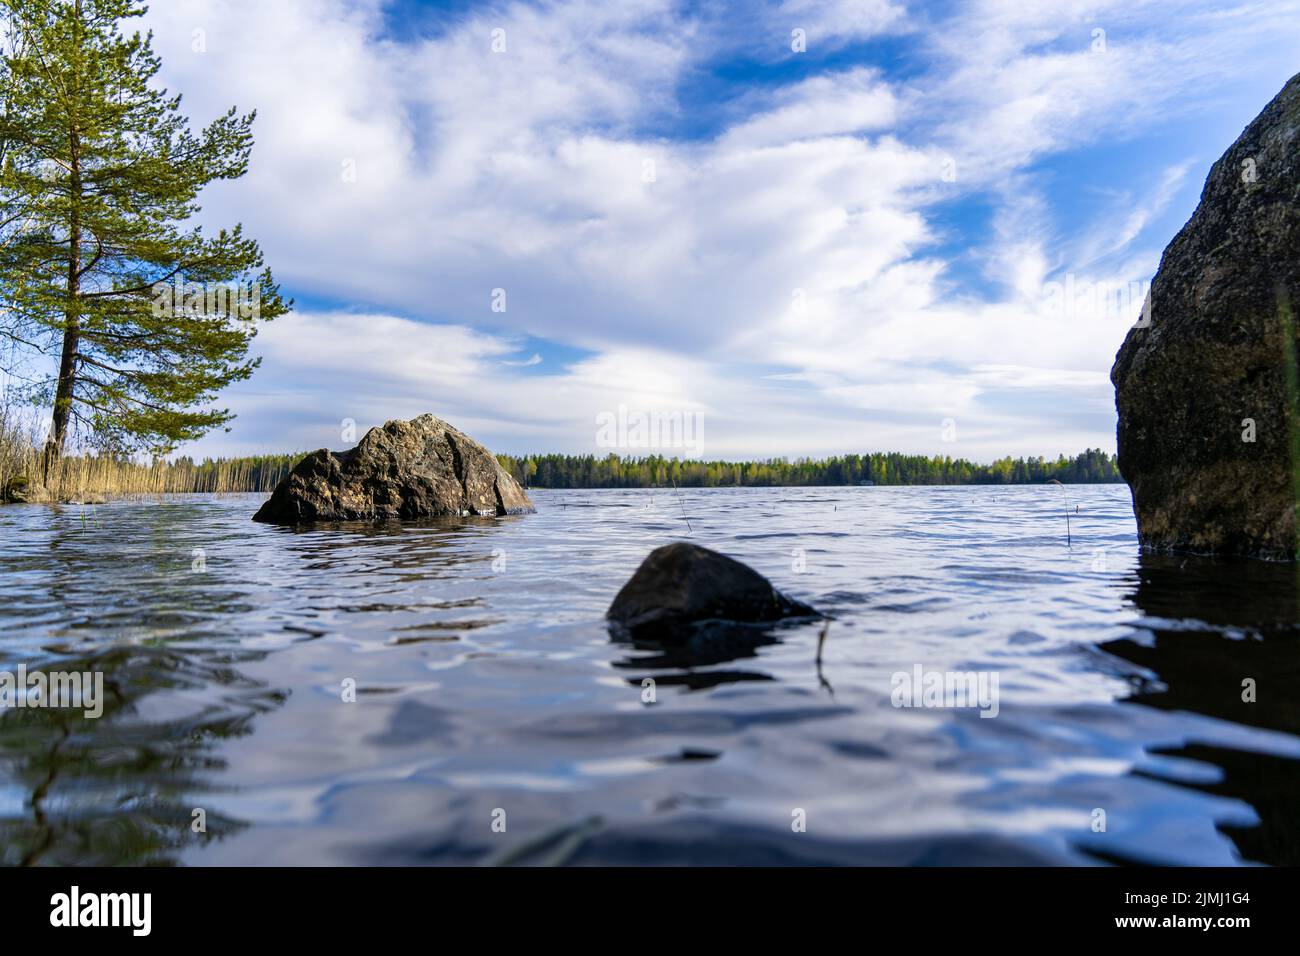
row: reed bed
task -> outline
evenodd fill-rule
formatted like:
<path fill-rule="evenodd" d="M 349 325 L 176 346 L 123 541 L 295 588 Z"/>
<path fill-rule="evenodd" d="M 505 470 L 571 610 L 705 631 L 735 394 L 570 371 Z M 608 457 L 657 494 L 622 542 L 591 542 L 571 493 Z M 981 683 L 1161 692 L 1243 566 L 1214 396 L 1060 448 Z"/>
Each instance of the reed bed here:
<path fill-rule="evenodd" d="M 252 492 L 269 493 L 297 461 L 297 456 L 266 456 L 254 458 L 208 459 L 197 463 L 187 458 L 172 462 L 158 461 L 146 464 L 99 455 L 65 457 L 59 462 L 48 492 L 50 497 L 59 500 L 96 496 L 111 497 L 148 496 L 190 493 L 209 493 L 222 494 Z"/>
<path fill-rule="evenodd" d="M 172 461 L 158 460 L 147 463 L 106 454 L 78 454 L 63 456 L 45 476 L 38 446 L 18 435 L 3 431 L 4 423 L 0 420 L 0 499 L 38 501 L 67 501 L 156 496 L 193 493 L 229 494 L 251 492 L 269 493 L 299 459 L 299 455 L 274 455 L 195 461 L 186 457 Z"/>

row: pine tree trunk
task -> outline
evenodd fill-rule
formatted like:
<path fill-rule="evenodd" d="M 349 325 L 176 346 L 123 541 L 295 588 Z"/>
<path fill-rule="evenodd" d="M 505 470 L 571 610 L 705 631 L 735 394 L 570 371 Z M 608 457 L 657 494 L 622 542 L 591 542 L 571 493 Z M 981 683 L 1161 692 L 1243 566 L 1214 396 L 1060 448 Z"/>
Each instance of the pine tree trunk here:
<path fill-rule="evenodd" d="M 77 353 L 79 345 L 79 291 L 82 239 L 79 206 L 81 191 L 79 135 L 74 117 L 69 139 L 71 211 L 69 221 L 69 245 L 64 333 L 50 435 L 44 450 L 43 470 L 46 487 L 50 486 L 51 473 L 62 455 L 69 425 L 76 381 Z M 79 23 L 82 11 L 81 0 L 76 1 L 76 14 Z"/>
<path fill-rule="evenodd" d="M 64 335 L 52 419 L 51 431 L 44 453 L 44 469 L 47 487 L 53 469 L 62 455 L 68 430 L 76 381 L 77 355 L 79 344 L 79 291 L 81 248 L 81 230 L 74 199 L 73 211 L 70 221 L 69 252 Z M 71 183 L 75 195 L 79 195 L 80 187 L 79 164 L 74 147 Z M 75 145 L 76 133 L 72 137 Z"/>
<path fill-rule="evenodd" d="M 70 239 L 70 251 L 68 273 L 68 305 L 65 311 L 65 329 L 53 411 L 51 432 L 45 451 L 46 476 L 62 454 L 68 430 L 76 376 L 76 357 L 79 344 L 79 317 L 76 302 L 79 280 L 78 272 L 80 257 L 80 231 L 74 226 Z"/>

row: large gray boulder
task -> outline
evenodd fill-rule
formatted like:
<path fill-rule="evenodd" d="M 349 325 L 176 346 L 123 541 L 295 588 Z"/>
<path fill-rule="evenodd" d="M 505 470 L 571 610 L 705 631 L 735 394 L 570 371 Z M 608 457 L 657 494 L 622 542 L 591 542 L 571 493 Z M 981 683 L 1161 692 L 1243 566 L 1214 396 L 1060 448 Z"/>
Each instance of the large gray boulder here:
<path fill-rule="evenodd" d="M 1298 436 L 1295 303 L 1300 300 L 1300 78 L 1294 77 L 1211 169 L 1196 211 L 1165 251 L 1150 290 L 1148 324 L 1140 322 L 1127 335 L 1110 374 L 1117 391 L 1119 469 L 1131 488 L 1141 544 L 1148 549 L 1295 559 L 1298 463 L 1293 448 Z"/>
<path fill-rule="evenodd" d="M 254 521 L 285 524 L 348 520 L 411 519 L 448 515 L 500 516 L 535 511 L 528 496 L 485 447 L 433 415 L 427 414 L 408 421 L 394 420 L 368 431 L 355 448 L 338 453 L 320 449 L 298 462 L 254 517 Z"/>
<path fill-rule="evenodd" d="M 678 542 L 653 550 L 615 597 L 605 617 L 619 630 L 634 637 L 662 638 L 684 635 L 691 626 L 706 621 L 753 623 L 777 622 L 783 618 L 817 616 L 816 610 L 777 591 L 767 579 L 746 565 L 720 553 L 690 543 Z"/>

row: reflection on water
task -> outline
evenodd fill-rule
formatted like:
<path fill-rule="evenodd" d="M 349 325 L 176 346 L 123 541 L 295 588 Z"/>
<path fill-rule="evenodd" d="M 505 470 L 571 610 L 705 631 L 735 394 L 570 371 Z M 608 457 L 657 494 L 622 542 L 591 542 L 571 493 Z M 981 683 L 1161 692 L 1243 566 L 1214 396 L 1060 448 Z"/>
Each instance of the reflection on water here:
<path fill-rule="evenodd" d="M 0 711 L 0 860 L 7 864 L 112 863 L 490 864 L 675 863 L 1084 864 L 1102 861 L 1198 864 L 1297 863 L 1300 732 L 1297 576 L 1294 567 L 1138 556 L 1126 488 L 1073 487 L 1072 546 L 1066 546 L 1059 494 L 1049 487 L 772 489 L 768 490 L 538 492 L 536 516 L 287 530 L 251 523 L 257 496 L 116 503 L 93 510 L 17 506 L 0 509 L 0 666 L 103 671 L 108 701 L 100 720 L 57 708 Z M 686 537 L 744 560 L 833 619 L 767 628 L 712 628 L 681 644 L 614 641 L 601 619 L 613 595 L 651 548 Z M 891 702 L 892 675 L 918 667 L 939 672 L 996 672 L 1002 700 L 994 720 L 966 708 L 896 708 Z M 1242 700 L 1244 680 L 1255 681 L 1255 702 Z"/>
<path fill-rule="evenodd" d="M 104 710 L 98 718 L 88 719 L 81 710 L 23 708 L 6 712 L 0 722 L 0 764 L 4 770 L 7 812 L 0 824 L 0 859 L 6 864 L 154 864 L 172 862 L 179 846 L 220 838 L 244 825 L 214 812 L 194 817 L 195 803 L 182 799 L 185 793 L 216 785 L 212 776 L 225 766 L 214 750 L 219 741 L 251 733 L 254 715 L 281 702 L 284 696 L 240 677 L 229 654 L 208 655 L 159 647 L 124 645 L 85 655 L 60 657 L 57 670 L 106 674 Z M 171 715 L 149 713 L 148 696 L 164 691 L 210 697 L 207 706 Z"/>
<path fill-rule="evenodd" d="M 712 623 L 684 634 L 680 640 L 661 641 L 647 638 L 630 638 L 620 629 L 611 629 L 612 640 L 630 647 L 637 653 L 612 663 L 615 668 L 634 671 L 643 676 L 628 677 L 628 683 L 643 687 L 648 679 L 669 686 L 680 686 L 695 690 L 743 681 L 765 681 L 773 679 L 771 675 L 757 670 L 725 669 L 712 667 L 744 659 L 757 658 L 760 648 L 779 642 L 781 629 L 775 626 L 731 625 L 720 622 Z"/>
<path fill-rule="evenodd" d="M 1300 734 L 1300 594 L 1296 566 L 1262 562 L 1217 562 L 1193 557 L 1143 556 L 1131 601 L 1146 614 L 1142 639 L 1126 638 L 1103 643 L 1103 649 L 1140 667 L 1126 702 L 1176 712 L 1190 712 L 1225 721 L 1293 735 Z M 1244 859 L 1280 865 L 1300 865 L 1300 762 L 1293 757 L 1217 745 L 1189 737 L 1184 744 L 1153 748 L 1155 754 L 1213 765 L 1221 770 L 1217 779 L 1185 783 L 1200 791 L 1243 801 L 1256 809 L 1259 826 L 1221 825 Z M 1162 780 L 1160 774 L 1139 769 L 1133 772 Z"/>

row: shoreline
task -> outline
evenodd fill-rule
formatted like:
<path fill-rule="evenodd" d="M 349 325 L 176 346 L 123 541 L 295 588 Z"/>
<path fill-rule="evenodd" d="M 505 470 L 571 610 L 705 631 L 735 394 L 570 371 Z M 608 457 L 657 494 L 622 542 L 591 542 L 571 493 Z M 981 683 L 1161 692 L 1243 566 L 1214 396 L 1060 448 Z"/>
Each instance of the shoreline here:
<path fill-rule="evenodd" d="M 551 454 L 518 456 L 496 453 L 496 460 L 522 487 L 585 490 L 602 488 L 809 487 L 894 486 L 960 486 L 1038 484 L 1053 480 L 1066 484 L 1123 484 L 1114 456 L 1099 449 L 1089 449 L 1074 456 L 1004 458 L 985 464 L 958 458 L 892 452 L 795 459 L 781 458 L 733 461 L 668 458 L 656 455 L 639 457 Z M 33 445 L 0 448 L 0 503 L 31 503 L 195 493 L 270 493 L 309 452 L 195 460 L 187 456 L 147 463 L 106 455 L 70 455 L 59 460 L 56 475 L 49 487 L 33 478 L 41 473 L 40 453 Z"/>
<path fill-rule="evenodd" d="M 11 505 L 56 506 L 95 506 L 127 501 L 162 501 L 166 499 L 206 496 L 222 497 L 248 495 L 269 496 L 272 492 L 255 489 L 228 489 L 218 490 L 193 489 L 166 491 L 99 492 L 91 491 L 68 498 L 45 497 L 21 500 L 0 500 L 0 508 Z M 881 485 L 827 484 L 732 485 L 703 486 L 697 485 L 678 485 L 677 491 L 729 491 L 740 490 L 757 491 L 779 489 L 914 488 L 997 488 L 1042 486 L 1052 482 L 1042 481 L 940 483 L 930 482 L 893 483 Z M 630 486 L 534 486 L 524 489 L 530 493 L 537 491 L 550 493 L 600 491 L 643 491 L 674 493 L 674 485 Z M 1069 487 L 1124 485 L 1124 481 L 1082 481 L 1059 483 Z"/>

